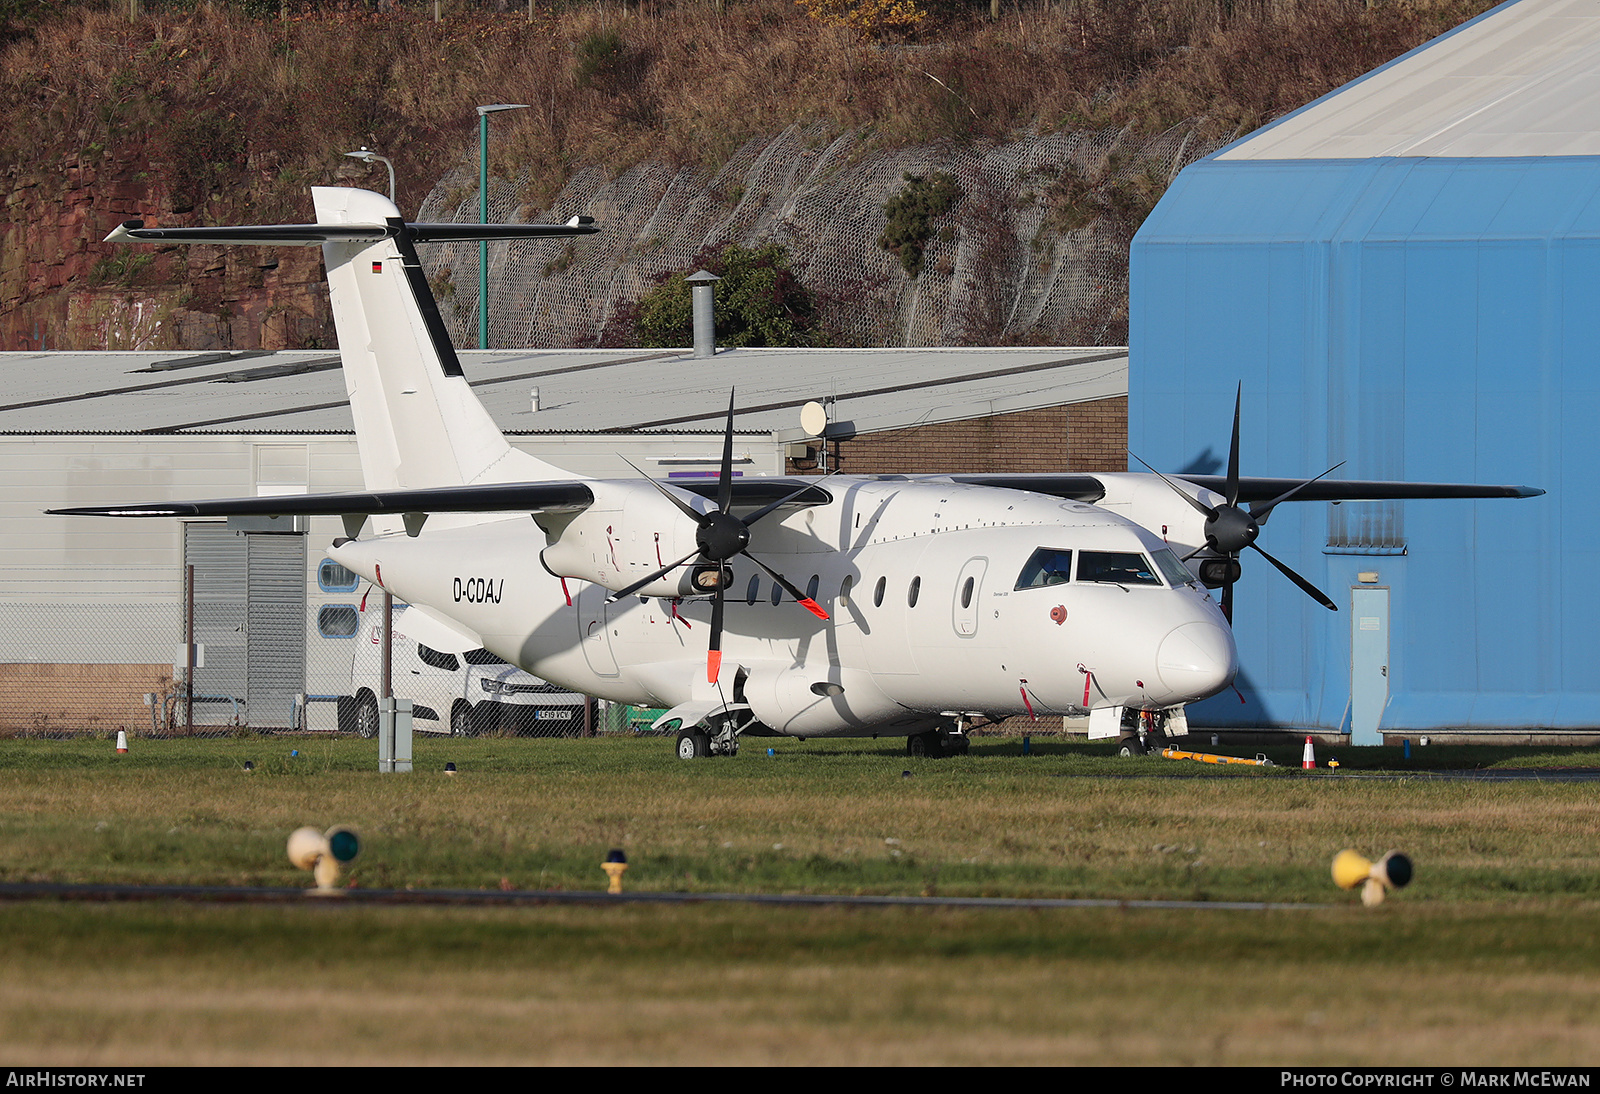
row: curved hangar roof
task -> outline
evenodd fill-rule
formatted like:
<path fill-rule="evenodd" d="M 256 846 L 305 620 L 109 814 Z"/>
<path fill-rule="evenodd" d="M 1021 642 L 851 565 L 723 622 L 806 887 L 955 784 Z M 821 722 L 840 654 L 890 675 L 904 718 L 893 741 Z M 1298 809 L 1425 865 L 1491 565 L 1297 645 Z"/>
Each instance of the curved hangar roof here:
<path fill-rule="evenodd" d="M 1512 0 L 1231 145 L 1214 158 L 1223 160 L 1343 159 L 1389 157 L 1499 157 L 1600 155 L 1600 133 L 1594 104 L 1600 103 L 1600 7 L 1591 0 Z"/>

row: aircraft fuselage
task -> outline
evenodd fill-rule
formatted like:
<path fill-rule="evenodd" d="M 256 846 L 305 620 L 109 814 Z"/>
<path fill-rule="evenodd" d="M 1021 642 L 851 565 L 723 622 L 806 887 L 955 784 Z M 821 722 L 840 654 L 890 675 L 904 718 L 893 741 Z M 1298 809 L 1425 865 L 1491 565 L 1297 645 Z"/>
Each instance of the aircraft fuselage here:
<path fill-rule="evenodd" d="M 618 701 L 664 707 L 718 696 L 748 704 L 766 728 L 791 736 L 853 736 L 916 732 L 951 714 L 1058 714 L 1112 706 L 1166 709 L 1206 697 L 1229 685 L 1237 668 L 1229 626 L 1205 590 L 1150 563 L 1165 546 L 1159 536 L 1097 506 L 1017 491 L 944 482 L 832 478 L 825 482 L 834 499 L 755 526 L 750 550 L 827 609 L 826 622 L 805 611 L 744 557 L 733 558 L 727 591 L 723 664 L 715 685 L 705 678 L 708 600 L 629 596 L 608 605 L 606 587 L 551 575 L 539 561 L 548 536 L 529 516 L 347 541 L 333 550 L 333 558 L 412 604 L 425 606 L 477 634 L 489 650 L 562 687 Z M 675 528 L 607 525 L 604 544 L 620 570 L 657 564 L 657 547 Z M 1039 553 L 1051 560 L 1079 559 L 1076 572 L 1024 576 Z M 1108 558 L 1129 568 L 1104 572 Z"/>

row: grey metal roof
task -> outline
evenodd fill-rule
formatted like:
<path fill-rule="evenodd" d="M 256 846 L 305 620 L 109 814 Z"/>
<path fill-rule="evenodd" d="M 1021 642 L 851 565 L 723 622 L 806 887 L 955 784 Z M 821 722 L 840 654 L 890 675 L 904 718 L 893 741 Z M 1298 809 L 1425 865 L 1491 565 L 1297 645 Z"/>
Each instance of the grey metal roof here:
<path fill-rule="evenodd" d="M 622 430 L 721 431 L 731 390 L 736 390 L 738 430 L 799 436 L 798 409 L 808 400 L 836 400 L 831 417 L 866 433 L 1127 395 L 1127 350 L 1121 347 L 1007 348 L 800 350 L 730 349 L 700 360 L 683 350 L 507 350 L 459 352 L 467 377 L 502 430 L 514 433 L 577 433 Z M 354 431 L 335 352 L 185 353 L 0 352 L 0 433 L 349 433 Z M 540 411 L 531 410 L 533 388 L 540 389 Z"/>
<path fill-rule="evenodd" d="M 1219 158 L 1281 160 L 1393 157 L 1494 157 L 1600 155 L 1600 130 L 1592 104 L 1600 100 L 1600 7 L 1591 0 L 1516 0 L 1499 7 L 1246 138 L 1219 154 Z"/>

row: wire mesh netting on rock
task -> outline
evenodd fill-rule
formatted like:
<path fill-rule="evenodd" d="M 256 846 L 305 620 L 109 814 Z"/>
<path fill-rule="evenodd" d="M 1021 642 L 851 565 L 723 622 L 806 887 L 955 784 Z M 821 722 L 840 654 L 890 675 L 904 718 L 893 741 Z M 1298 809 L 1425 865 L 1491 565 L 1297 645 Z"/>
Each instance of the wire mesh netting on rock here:
<path fill-rule="evenodd" d="M 862 136 L 792 126 L 771 139 L 751 141 L 717 171 L 644 162 L 613 177 L 597 167 L 579 170 L 547 209 L 524 203 L 528 178 L 490 180 L 489 220 L 551 223 L 582 213 L 597 218 L 601 233 L 573 241 L 530 241 L 489 245 L 489 346 L 550 348 L 599 345 L 615 318 L 670 272 L 684 270 L 704 247 L 722 242 L 782 244 L 813 296 L 834 343 L 853 346 L 1024 344 L 1122 344 L 1126 341 L 1128 250 L 1133 232 L 1179 169 L 1220 146 L 1194 137 L 1194 125 L 1184 125 L 1149 139 L 1118 130 L 1053 134 L 995 146 L 952 145 L 879 152 Z M 954 177 L 963 196 L 949 214 L 935 219 L 920 273 L 913 278 L 879 241 L 886 226 L 885 203 L 907 185 L 907 176 L 930 176 L 939 171 Z M 422 256 L 446 321 L 458 346 L 477 346 L 477 243 L 433 244 Z M 476 162 L 463 165 L 433 188 L 418 215 L 422 221 L 477 221 L 479 205 Z"/>

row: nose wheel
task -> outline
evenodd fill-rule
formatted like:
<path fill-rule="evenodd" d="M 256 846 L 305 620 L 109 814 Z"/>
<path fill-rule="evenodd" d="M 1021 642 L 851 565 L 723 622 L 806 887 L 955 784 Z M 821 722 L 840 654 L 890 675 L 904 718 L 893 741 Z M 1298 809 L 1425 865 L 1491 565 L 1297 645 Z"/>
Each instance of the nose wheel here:
<path fill-rule="evenodd" d="M 1145 711 L 1127 707 L 1123 712 L 1122 731 L 1117 743 L 1116 755 L 1123 757 L 1143 756 L 1158 753 L 1172 744 L 1165 730 L 1166 711 Z"/>

